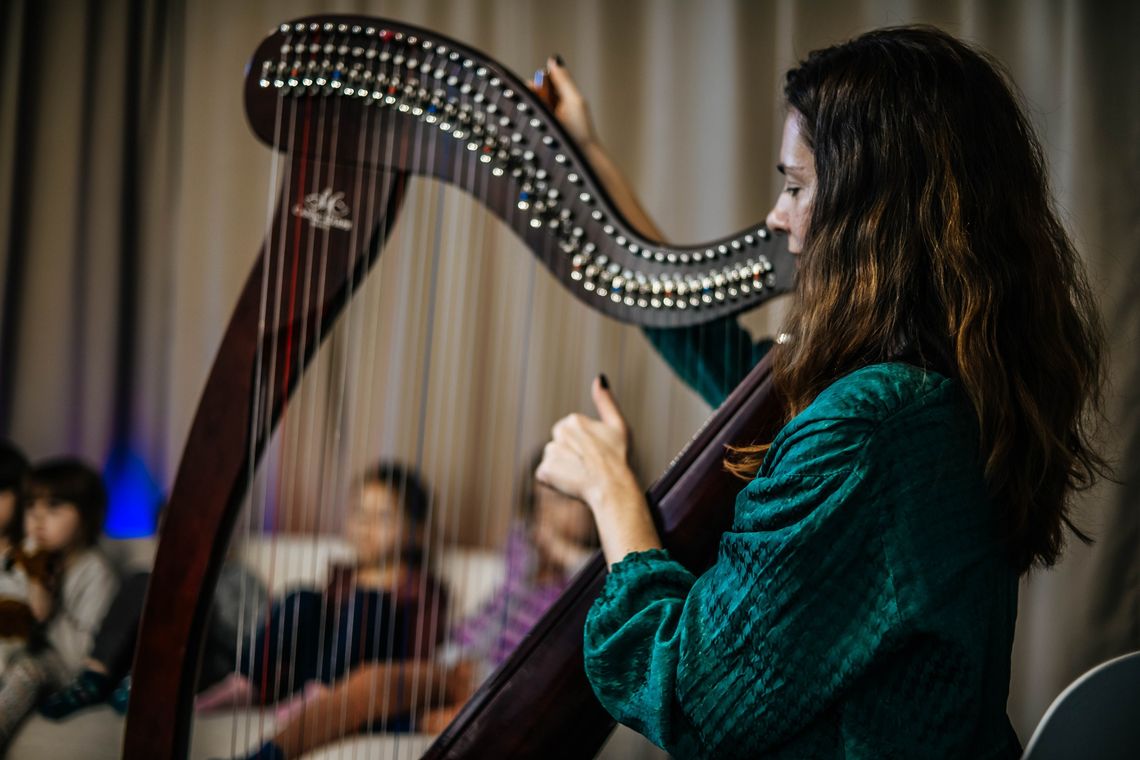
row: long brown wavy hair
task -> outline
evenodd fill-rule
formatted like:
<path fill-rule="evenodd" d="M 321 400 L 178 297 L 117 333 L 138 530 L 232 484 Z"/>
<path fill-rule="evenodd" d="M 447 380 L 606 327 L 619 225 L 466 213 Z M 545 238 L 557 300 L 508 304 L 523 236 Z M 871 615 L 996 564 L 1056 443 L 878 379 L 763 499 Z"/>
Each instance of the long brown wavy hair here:
<path fill-rule="evenodd" d="M 775 349 L 773 372 L 790 417 L 803 410 L 829 383 L 871 363 L 901 360 L 929 368 L 959 381 L 976 411 L 985 477 L 993 503 L 1004 511 L 1011 559 L 1020 571 L 1053 564 L 1062 552 L 1066 526 L 1087 542 L 1070 518 L 1069 496 L 1108 472 L 1095 446 L 1091 422 L 1101 419 L 1105 352 L 1102 327 L 1079 257 L 1053 206 L 1041 148 L 1008 75 L 996 60 L 943 32 L 926 26 L 875 30 L 843 44 L 813 52 L 786 76 L 785 97 L 815 158 L 817 184 L 788 322 L 791 340 Z M 755 473 L 767 446 L 745 446 L 730 451 L 728 468 L 745 477 Z"/>

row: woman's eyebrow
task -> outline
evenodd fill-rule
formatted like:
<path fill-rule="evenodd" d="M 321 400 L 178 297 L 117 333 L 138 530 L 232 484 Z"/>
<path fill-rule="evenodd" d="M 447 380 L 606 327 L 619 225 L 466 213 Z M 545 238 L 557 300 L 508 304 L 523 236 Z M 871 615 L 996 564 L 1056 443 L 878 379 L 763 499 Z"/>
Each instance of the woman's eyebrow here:
<path fill-rule="evenodd" d="M 778 163 L 776 166 L 777 171 L 781 174 L 785 174 L 788 172 L 797 173 L 801 171 L 803 167 L 792 165 L 786 165 L 782 163 Z"/>

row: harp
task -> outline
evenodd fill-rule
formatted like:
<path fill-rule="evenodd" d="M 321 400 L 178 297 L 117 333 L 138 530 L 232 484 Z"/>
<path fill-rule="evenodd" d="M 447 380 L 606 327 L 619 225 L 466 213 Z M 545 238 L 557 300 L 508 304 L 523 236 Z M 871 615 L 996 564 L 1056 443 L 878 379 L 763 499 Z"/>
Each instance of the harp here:
<path fill-rule="evenodd" d="M 547 270 L 586 306 L 625 322 L 656 327 L 688 327 L 740 313 L 792 288 L 794 266 L 785 246 L 759 224 L 698 246 L 674 247 L 641 237 L 623 219 L 564 130 L 519 78 L 477 51 L 432 32 L 378 19 L 321 15 L 283 24 L 260 43 L 247 70 L 244 94 L 249 121 L 258 138 L 282 155 L 283 174 L 268 237 L 242 292 L 208 377 L 169 500 L 139 637 L 125 740 L 125 758 L 184 758 L 189 743 L 193 690 L 210 595 L 252 474 L 325 334 L 312 326 L 333 324 L 383 252 L 412 176 L 428 176 L 466 190 L 519 237 Z M 596 555 L 509 658 L 481 686 L 427 752 L 429 757 L 591 756 L 612 728 L 612 721 L 595 701 L 581 667 L 581 627 L 605 575 L 604 561 Z M 716 411 L 648 492 L 665 544 L 685 563 L 697 569 L 711 558 L 718 536 L 728 525 L 738 484 L 721 467 L 724 444 L 765 435 L 782 417 L 770 385 L 767 363 L 763 361 Z"/>

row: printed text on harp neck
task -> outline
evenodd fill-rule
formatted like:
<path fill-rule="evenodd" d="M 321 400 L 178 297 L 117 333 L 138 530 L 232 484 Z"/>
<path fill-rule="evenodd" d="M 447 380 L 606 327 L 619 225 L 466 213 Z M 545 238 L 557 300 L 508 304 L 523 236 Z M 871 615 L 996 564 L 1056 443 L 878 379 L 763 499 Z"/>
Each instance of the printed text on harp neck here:
<path fill-rule="evenodd" d="M 350 217 L 350 208 L 344 200 L 344 192 L 336 191 L 329 186 L 322 191 L 308 194 L 301 203 L 294 205 L 292 214 L 306 220 L 319 229 L 335 229 L 347 231 L 353 227 Z"/>

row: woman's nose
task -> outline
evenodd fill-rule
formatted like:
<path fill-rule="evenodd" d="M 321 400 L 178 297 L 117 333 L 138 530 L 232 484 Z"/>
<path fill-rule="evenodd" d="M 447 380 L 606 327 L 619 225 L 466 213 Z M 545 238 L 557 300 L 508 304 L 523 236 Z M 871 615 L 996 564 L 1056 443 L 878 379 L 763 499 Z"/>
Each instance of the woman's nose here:
<path fill-rule="evenodd" d="M 778 202 L 769 212 L 765 221 L 768 228 L 774 232 L 778 232 L 786 234 L 789 232 L 786 213 L 780 207 Z"/>

